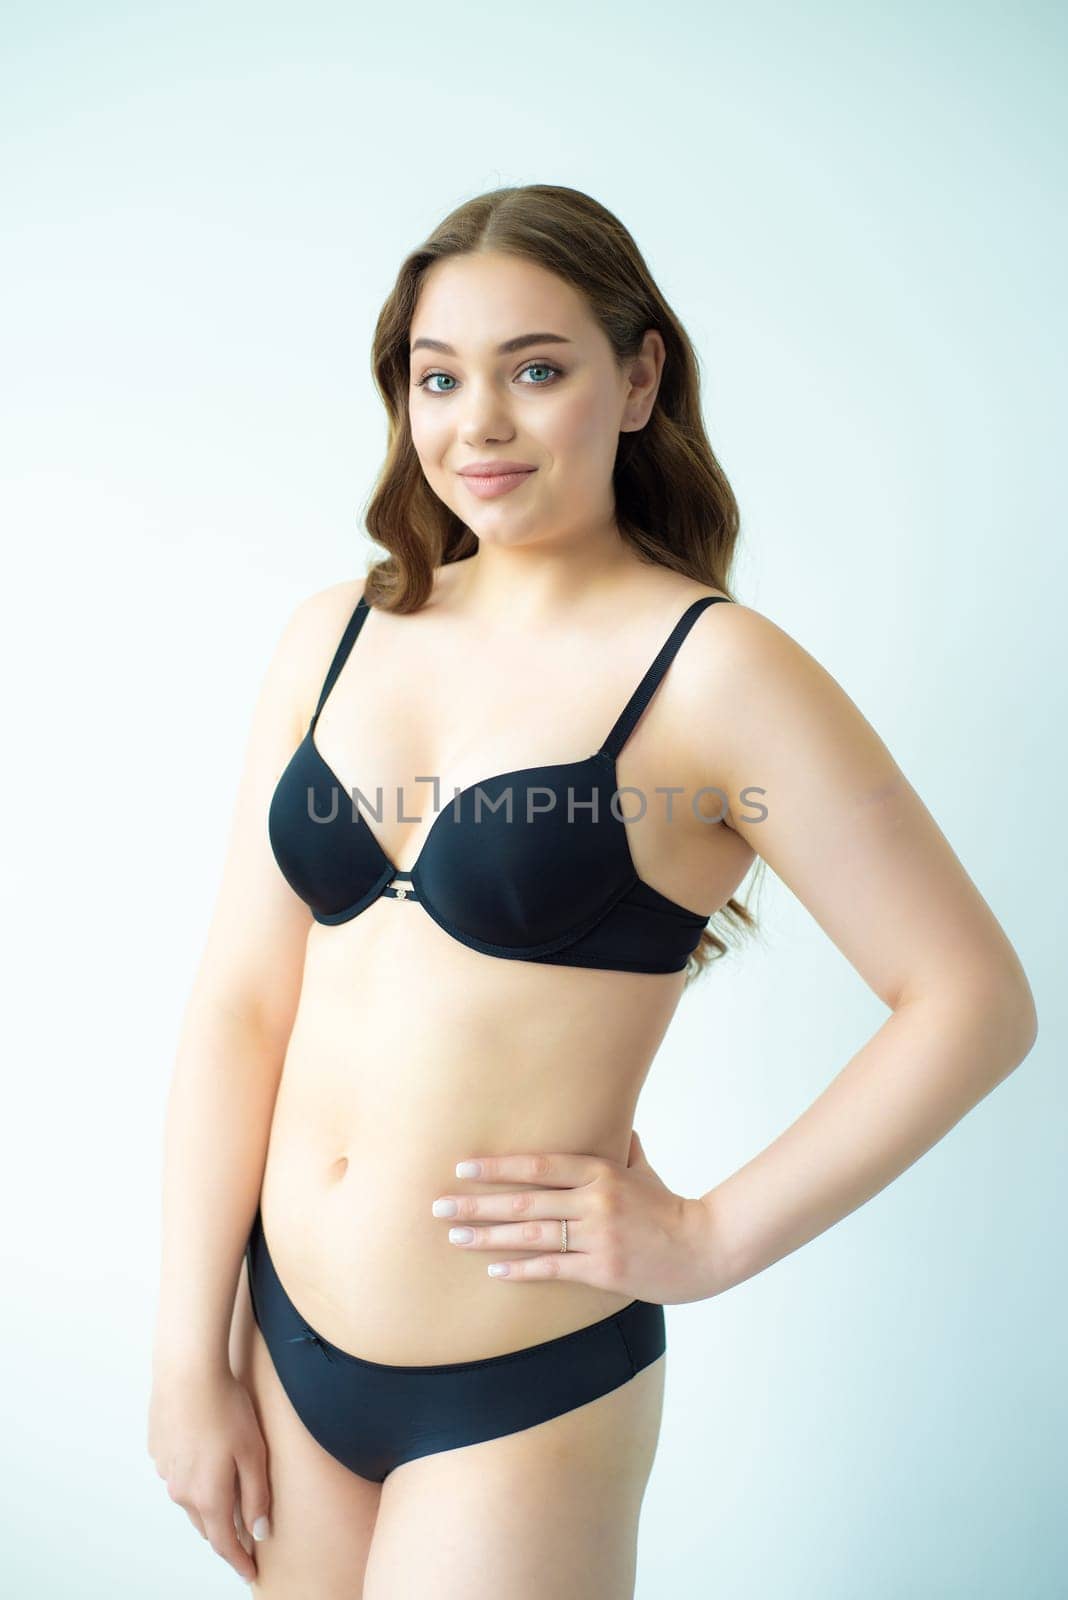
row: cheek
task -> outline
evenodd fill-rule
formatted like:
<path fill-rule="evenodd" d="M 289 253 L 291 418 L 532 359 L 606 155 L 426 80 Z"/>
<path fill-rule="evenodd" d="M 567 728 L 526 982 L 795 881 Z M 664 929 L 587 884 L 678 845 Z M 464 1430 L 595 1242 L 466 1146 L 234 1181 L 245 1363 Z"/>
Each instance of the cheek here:
<path fill-rule="evenodd" d="M 441 464 L 453 448 L 454 442 L 452 434 L 432 417 L 410 417 L 410 427 L 412 443 L 425 477 L 439 487 L 446 470 Z"/>
<path fill-rule="evenodd" d="M 409 406 L 409 424 L 413 445 L 420 457 L 426 457 L 431 453 L 435 432 L 432 417 L 428 418 L 424 408 L 416 406 Z"/>
<path fill-rule="evenodd" d="M 587 394 L 562 395 L 558 404 L 547 410 L 532 430 L 536 437 L 540 438 L 554 457 L 563 465 L 570 461 L 576 466 L 604 434 L 609 420 L 597 397 Z"/>

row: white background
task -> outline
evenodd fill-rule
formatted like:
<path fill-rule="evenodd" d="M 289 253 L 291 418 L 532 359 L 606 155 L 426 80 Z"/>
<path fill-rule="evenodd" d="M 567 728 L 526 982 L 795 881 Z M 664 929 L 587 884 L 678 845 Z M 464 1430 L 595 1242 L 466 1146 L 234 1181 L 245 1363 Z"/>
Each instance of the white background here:
<path fill-rule="evenodd" d="M 1053 451 L 1064 439 L 1064 15 L 1050 5 L 790 5 L 444 7 L 420 1 L 379 14 L 358 6 L 21 4 L 0 23 L 3 633 L 7 768 L 5 1118 L 0 1162 L 6 1399 L 0 1518 L 6 1593 L 32 1600 L 232 1595 L 237 1580 L 166 1496 L 144 1442 L 157 1274 L 161 1117 L 180 1021 L 216 889 L 248 720 L 268 654 L 296 601 L 375 559 L 359 521 L 382 457 L 386 425 L 369 374 L 370 333 L 401 258 L 457 202 L 506 182 L 554 182 L 585 189 L 622 217 L 699 350 L 707 429 L 743 508 L 736 595 L 786 628 L 837 677 L 889 745 L 1018 948 L 1038 1000 L 1041 1036 L 1028 1061 L 899 1182 L 802 1251 L 718 1299 L 671 1309 L 664 1429 L 642 1516 L 638 1600 L 831 1600 L 1064 1595 L 1065 1349 L 1064 489 Z M 771 873 L 757 904 L 764 930 L 685 996 L 638 1111 L 653 1166 L 681 1193 L 703 1193 L 763 1148 L 821 1091 L 887 1013 Z"/>

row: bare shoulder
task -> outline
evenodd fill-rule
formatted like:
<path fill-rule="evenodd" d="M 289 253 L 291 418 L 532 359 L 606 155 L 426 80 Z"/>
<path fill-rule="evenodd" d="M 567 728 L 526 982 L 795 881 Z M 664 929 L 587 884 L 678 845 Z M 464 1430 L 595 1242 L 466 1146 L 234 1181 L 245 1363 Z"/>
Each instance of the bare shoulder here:
<path fill-rule="evenodd" d="M 366 579 L 361 577 L 340 581 L 307 595 L 296 603 L 286 622 L 277 650 L 278 669 L 289 684 L 293 698 L 300 709 L 302 726 L 308 721 L 321 685 L 345 628 L 364 590 Z"/>
<path fill-rule="evenodd" d="M 908 786 L 888 748 L 841 683 L 790 633 L 755 608 L 736 603 L 708 607 L 692 629 L 679 689 L 689 740 L 705 780 L 736 794 L 749 783 L 774 788 L 780 797 L 789 797 L 789 816 L 795 821 L 819 806 L 840 818 L 852 809 L 902 793 Z M 770 823 L 749 828 L 746 819 L 731 816 L 731 824 L 765 855 L 777 831 Z"/>
<path fill-rule="evenodd" d="M 307 595 L 296 604 L 291 619 L 298 631 L 312 635 L 325 632 L 328 636 L 338 622 L 337 636 L 343 630 L 364 590 L 366 579 L 362 577 L 354 579 L 345 579 Z"/>
<path fill-rule="evenodd" d="M 728 605 L 707 606 L 693 626 L 686 647 L 687 664 L 692 668 L 686 674 L 703 695 L 712 689 L 734 696 L 744 681 L 754 683 L 757 674 L 762 682 L 787 682 L 796 671 L 819 675 L 825 670 L 800 642 L 761 611 L 734 600 Z M 695 589 L 695 595 L 730 600 L 721 589 Z"/>
<path fill-rule="evenodd" d="M 652 606 L 669 613 L 673 610 L 681 617 L 684 612 L 698 601 L 707 598 L 729 601 L 730 597 L 713 585 L 690 579 L 675 573 L 664 573 L 657 581 L 646 586 L 646 592 Z M 715 608 L 710 607 L 698 619 L 699 623 L 706 614 Z"/>
<path fill-rule="evenodd" d="M 1025 1016 L 1031 1001 L 1018 961 L 1002 930 L 922 799 L 870 721 L 834 676 L 788 632 L 754 609 L 737 604 L 708 607 L 696 622 L 683 685 L 688 743 L 700 780 L 728 795 L 727 821 L 803 904 L 878 996 L 890 1007 L 922 991 L 945 993 L 957 982 L 971 995 L 1005 995 L 1013 1018 Z"/>

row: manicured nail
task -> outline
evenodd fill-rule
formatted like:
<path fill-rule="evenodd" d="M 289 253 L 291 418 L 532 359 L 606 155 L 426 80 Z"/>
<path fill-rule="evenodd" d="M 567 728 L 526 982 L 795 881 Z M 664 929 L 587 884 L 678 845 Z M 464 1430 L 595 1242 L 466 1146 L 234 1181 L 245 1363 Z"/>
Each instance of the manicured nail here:
<path fill-rule="evenodd" d="M 449 1238 L 450 1242 L 461 1244 L 471 1243 L 474 1238 L 474 1230 L 469 1227 L 454 1227 L 449 1230 Z"/>
<path fill-rule="evenodd" d="M 494 1264 L 487 1268 L 488 1274 L 494 1276 L 504 1276 L 509 1274 L 509 1264 Z"/>
<path fill-rule="evenodd" d="M 268 1537 L 270 1530 L 268 1516 L 262 1515 L 255 1520 L 251 1530 L 253 1538 L 258 1541 L 261 1541 Z"/>
<path fill-rule="evenodd" d="M 455 1173 L 458 1178 L 465 1178 L 474 1179 L 481 1176 L 482 1168 L 481 1162 L 476 1160 L 458 1162 L 456 1166 Z"/>
<path fill-rule="evenodd" d="M 458 1210 L 458 1206 L 456 1201 L 451 1199 L 438 1199 L 433 1204 L 432 1211 L 434 1216 L 439 1217 L 446 1217 L 456 1215 Z"/>

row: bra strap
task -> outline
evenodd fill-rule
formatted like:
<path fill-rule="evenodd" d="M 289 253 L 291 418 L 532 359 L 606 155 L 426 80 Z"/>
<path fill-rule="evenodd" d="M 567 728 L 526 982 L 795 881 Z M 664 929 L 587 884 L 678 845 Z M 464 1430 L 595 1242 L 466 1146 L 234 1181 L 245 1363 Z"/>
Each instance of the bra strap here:
<path fill-rule="evenodd" d="M 370 608 L 362 593 L 341 637 L 323 684 L 315 711 L 311 719 L 310 730 L 314 730 L 324 704 L 335 682 L 343 667 Z"/>
<path fill-rule="evenodd" d="M 720 601 L 729 603 L 726 596 L 706 596 L 698 599 L 683 613 L 618 718 L 600 750 L 615 760 L 625 745 L 639 719 L 653 697 L 663 677 L 691 627 L 703 610 Z"/>

